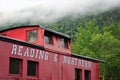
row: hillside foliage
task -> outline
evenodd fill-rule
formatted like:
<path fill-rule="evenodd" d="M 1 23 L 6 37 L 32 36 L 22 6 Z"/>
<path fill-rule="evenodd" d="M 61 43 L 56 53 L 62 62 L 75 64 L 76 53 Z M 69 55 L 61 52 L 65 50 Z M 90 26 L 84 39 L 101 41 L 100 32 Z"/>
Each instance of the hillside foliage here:
<path fill-rule="evenodd" d="M 87 14 L 89 15 L 83 16 L 82 17 L 79 15 L 75 15 L 71 17 L 69 16 L 65 17 L 62 19 L 56 22 L 53 23 L 41 24 L 45 27 L 50 28 L 57 31 L 70 35 L 72 39 L 72 41 L 74 41 L 74 37 L 73 37 L 76 31 L 77 31 L 77 27 L 79 26 L 83 26 L 84 27 L 86 22 L 93 21 L 94 23 L 94 25 L 96 25 L 100 27 L 101 30 L 103 27 L 111 25 L 112 23 L 115 24 L 120 24 L 120 8 L 116 8 L 118 9 L 113 9 L 109 11 L 105 11 L 107 12 L 91 15 Z"/>
<path fill-rule="evenodd" d="M 117 9 L 112 9 L 112 10 L 97 14 L 89 15 L 89 14 L 85 16 L 75 15 L 71 17 L 72 16 L 67 16 L 63 18 L 62 19 L 55 22 L 49 23 L 37 23 L 47 28 L 50 28 L 57 31 L 70 35 L 71 39 L 71 49 L 74 53 L 78 54 L 95 58 L 106 61 L 104 63 L 100 65 L 101 75 L 105 77 L 105 80 L 120 80 L 120 8 L 115 8 Z M 4 28 L 7 28 L 15 26 L 19 26 L 28 25 L 30 24 L 29 20 L 28 22 L 21 23 L 17 23 L 9 25 L 7 27 L 3 27 L 0 29 Z"/>
<path fill-rule="evenodd" d="M 64 19 L 57 22 L 48 24 L 44 24 L 45 27 L 53 29 L 66 34 L 70 35 L 72 39 L 71 49 L 74 53 L 78 54 L 95 58 L 106 61 L 100 65 L 100 74 L 103 78 L 100 80 L 120 80 L 120 9 L 114 9 L 110 11 L 108 11 L 103 13 L 90 16 L 79 17 L 78 15 L 73 17 L 65 17 Z"/>

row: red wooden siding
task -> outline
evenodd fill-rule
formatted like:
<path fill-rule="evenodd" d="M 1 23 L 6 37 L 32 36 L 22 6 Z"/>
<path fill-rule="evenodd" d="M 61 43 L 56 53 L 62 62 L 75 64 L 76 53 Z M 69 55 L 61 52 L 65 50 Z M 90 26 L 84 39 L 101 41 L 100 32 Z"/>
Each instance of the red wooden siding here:
<path fill-rule="evenodd" d="M 99 61 L 89 58 L 86 58 L 78 56 L 72 56 L 72 54 L 70 50 L 70 39 L 64 35 L 59 33 L 58 34 L 55 32 L 50 32 L 48 29 L 47 31 L 51 33 L 53 42 L 52 44 L 46 44 L 44 41 L 44 34 L 46 30 L 47 29 L 42 28 L 38 26 L 28 26 L 26 27 L 20 27 L 12 29 L 5 30 L 0 32 L 0 34 L 5 34 L 7 37 L 0 36 L 0 80 L 75 80 L 75 70 L 79 70 L 79 72 L 77 74 L 79 73 L 80 80 L 99 80 L 99 72 L 98 67 L 99 67 L 98 63 Z M 30 43 L 26 42 L 27 36 L 27 31 L 31 31 L 29 30 L 38 30 L 38 41 L 35 41 Z M 18 64 L 19 66 L 19 70 L 17 73 L 19 74 L 11 74 L 10 70 L 10 66 L 11 62 L 9 61 L 12 59 L 16 59 L 21 61 L 15 64 Z M 60 39 L 61 37 L 67 40 L 67 44 L 68 48 L 64 48 L 61 46 Z M 29 67 L 27 66 L 31 63 L 31 67 Z M 28 69 L 32 67 L 35 69 Z M 29 73 L 32 71 L 30 70 L 33 70 L 33 73 Z M 33 75 L 34 76 L 29 76 L 29 75 Z M 33 62 L 34 65 L 32 65 Z"/>

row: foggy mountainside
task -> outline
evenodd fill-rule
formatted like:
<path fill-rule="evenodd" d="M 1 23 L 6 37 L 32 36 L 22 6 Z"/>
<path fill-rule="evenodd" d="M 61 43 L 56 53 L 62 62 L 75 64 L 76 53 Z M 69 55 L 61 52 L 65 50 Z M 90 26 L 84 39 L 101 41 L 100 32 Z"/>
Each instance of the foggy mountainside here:
<path fill-rule="evenodd" d="M 94 21 L 96 23 L 94 24 L 100 27 L 100 29 L 101 29 L 106 26 L 109 26 L 111 24 L 120 24 L 120 8 L 116 8 L 109 10 L 105 12 L 97 14 L 89 15 L 89 13 L 87 14 L 89 16 L 86 16 L 86 15 L 81 17 L 81 15 L 67 16 L 59 20 L 56 20 L 56 22 L 44 23 L 43 23 L 39 21 L 35 23 L 30 24 L 32 23 L 28 21 L 24 22 L 17 22 L 13 24 L 9 25 L 6 25 L 2 27 L 0 27 L 0 29 L 4 29 L 6 28 L 18 26 L 29 25 L 38 25 L 48 28 L 64 33 L 69 35 L 69 37 L 70 35 L 73 41 L 74 37 L 73 37 L 76 31 L 77 27 L 82 26 L 80 25 L 84 26 L 85 23 L 90 21 Z"/>
<path fill-rule="evenodd" d="M 72 1 L 66 0 L 57 0 L 59 1 L 54 0 L 50 1 L 51 0 L 44 1 L 46 0 L 39 0 L 39 5 L 38 3 L 34 1 L 36 3 L 30 2 L 30 4 L 28 5 L 25 2 L 23 6 L 23 3 L 19 4 L 20 2 L 16 2 L 19 3 L 14 7 L 4 8 L 4 3 L 1 8 L 1 4 L 0 6 L 0 30 L 6 29 L 10 27 L 24 26 L 29 25 L 39 25 L 43 27 L 48 28 L 67 34 L 71 37 L 71 52 L 74 53 L 81 55 L 90 57 L 102 60 L 105 60 L 105 64 L 100 65 L 100 75 L 101 79 L 99 80 L 120 80 L 120 0 L 102 0 L 104 1 L 98 0 L 70 0 Z M 14 2 L 17 0 L 11 0 Z M 25 7 L 26 7 L 25 9 L 21 9 Z M 17 6 L 18 4 L 21 7 Z M 31 6 L 29 7 L 31 8 L 27 7 L 28 6 Z M 6 4 L 9 5 L 9 4 L 10 3 Z M 25 1 L 27 0 L 22 0 Z"/>
<path fill-rule="evenodd" d="M 120 8 L 116 8 L 118 9 L 113 9 L 109 11 L 107 11 L 103 13 L 90 16 L 89 17 L 89 13 L 88 16 L 86 16 L 82 17 L 78 15 L 76 16 L 71 17 L 67 16 L 69 17 L 64 17 L 64 18 L 56 22 L 47 24 L 43 24 L 44 27 L 50 28 L 69 35 L 72 37 L 76 31 L 77 27 L 78 27 L 82 25 L 83 27 L 85 23 L 90 21 L 94 21 L 96 25 L 100 27 L 101 29 L 106 26 L 109 26 L 111 24 L 120 24 Z"/>
<path fill-rule="evenodd" d="M 72 43 L 71 44 L 71 50 L 72 52 L 77 54 L 91 57 L 96 58 L 101 60 L 105 60 L 105 62 L 104 64 L 100 64 L 100 80 L 120 80 L 120 60 L 120 24 L 120 8 L 115 8 L 117 9 L 112 9 L 108 11 L 102 13 L 96 14 L 89 16 L 89 13 L 88 16 L 84 16 L 82 17 L 78 15 L 72 17 L 68 16 L 56 22 L 47 24 L 43 24 L 44 27 L 50 28 L 69 35 L 71 36 Z"/>
<path fill-rule="evenodd" d="M 45 23 L 45 24 L 39 21 L 35 23 L 30 24 L 32 23 L 30 21 L 22 22 L 17 22 L 13 24 L 7 25 L 7 24 L 4 26 L 0 28 L 2 29 L 7 28 L 15 26 L 31 25 L 32 25 L 36 24 L 35 25 L 39 24 L 37 25 L 42 25 L 43 27 L 50 28 L 57 31 L 70 35 L 72 37 L 75 32 L 78 26 L 79 27 L 81 25 L 85 26 L 84 25 L 85 23 L 90 21 L 94 21 L 96 25 L 100 27 L 101 28 L 105 26 L 107 26 L 111 24 L 120 24 L 120 8 L 118 8 L 114 9 L 116 8 L 113 9 L 102 13 L 90 15 L 88 14 L 90 13 L 86 14 L 89 16 L 86 16 L 86 15 L 81 17 L 81 15 L 75 15 L 71 17 L 72 16 L 67 16 L 59 20 L 56 20 L 56 22 Z"/>

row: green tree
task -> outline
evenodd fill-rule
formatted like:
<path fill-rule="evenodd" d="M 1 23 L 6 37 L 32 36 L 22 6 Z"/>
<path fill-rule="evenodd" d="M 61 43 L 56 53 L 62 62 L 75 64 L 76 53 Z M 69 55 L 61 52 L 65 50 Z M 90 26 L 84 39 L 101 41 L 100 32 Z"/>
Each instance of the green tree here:
<path fill-rule="evenodd" d="M 101 59 L 106 61 L 104 68 L 105 66 L 105 79 L 108 80 L 120 80 L 120 71 L 119 73 L 120 69 L 120 65 L 119 67 L 120 63 L 119 64 L 120 60 L 120 56 L 119 58 L 120 48 L 120 40 L 116 39 L 115 37 L 110 34 L 110 32 L 105 32 L 102 34 L 96 34 L 91 40 L 91 50 L 95 53 L 94 56 L 96 58 Z M 102 64 L 101 67 L 103 69 L 103 66 Z M 101 73 L 104 71 L 102 70 L 101 69 Z"/>
<path fill-rule="evenodd" d="M 104 31 L 108 31 L 109 32 L 116 38 L 120 40 L 120 24 L 111 24 L 111 26 L 110 24 L 108 28 L 107 25 L 104 29 Z"/>
<path fill-rule="evenodd" d="M 74 43 L 72 43 L 71 47 L 73 52 L 86 56 L 88 56 L 104 60 L 106 61 L 105 66 L 103 65 L 101 65 L 101 74 L 103 74 L 103 71 L 105 67 L 105 80 L 120 80 L 120 41 L 118 36 L 120 35 L 118 34 L 114 34 L 118 31 L 118 27 L 114 26 L 116 25 L 111 25 L 107 27 L 103 30 L 103 33 L 101 33 L 100 34 L 99 29 L 98 27 L 93 24 L 95 23 L 89 22 L 85 24 L 85 27 L 80 26 L 77 31 L 75 37 L 76 38 Z"/>
<path fill-rule="evenodd" d="M 83 28 L 83 26 L 78 27 L 77 30 L 76 34 L 75 35 L 75 43 L 74 41 L 71 45 L 72 52 L 74 52 L 80 54 L 81 53 L 83 55 L 87 56 L 91 56 L 90 52 L 91 52 L 90 48 L 91 50 L 90 46 L 91 48 L 91 40 L 93 35 L 99 33 L 99 28 L 97 25 L 96 27 L 93 21 L 89 21 L 91 22 L 86 22 Z"/>

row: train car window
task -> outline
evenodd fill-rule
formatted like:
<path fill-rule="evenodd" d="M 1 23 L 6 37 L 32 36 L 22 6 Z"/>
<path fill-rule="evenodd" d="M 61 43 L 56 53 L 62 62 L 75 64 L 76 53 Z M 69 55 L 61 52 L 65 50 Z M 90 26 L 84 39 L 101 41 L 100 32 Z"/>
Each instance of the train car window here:
<path fill-rule="evenodd" d="M 27 31 L 27 41 L 30 42 L 37 41 L 38 39 L 38 30 L 29 30 L 31 31 Z"/>
<path fill-rule="evenodd" d="M 62 38 L 61 37 L 60 42 L 62 47 L 64 48 L 68 48 L 67 41 L 66 39 Z"/>
<path fill-rule="evenodd" d="M 36 71 L 37 73 L 37 64 L 39 63 L 32 61 L 28 61 L 27 66 L 27 75 L 30 76 L 36 76 L 37 75 Z"/>
<path fill-rule="evenodd" d="M 85 80 L 91 80 L 90 77 L 90 71 L 86 70 L 85 70 L 84 74 L 85 78 Z"/>
<path fill-rule="evenodd" d="M 44 36 L 44 40 L 46 44 L 53 44 L 52 35 L 51 33 L 45 32 Z"/>
<path fill-rule="evenodd" d="M 75 80 L 82 80 L 81 77 L 81 69 L 75 69 Z"/>
<path fill-rule="evenodd" d="M 12 74 L 20 74 L 21 62 L 23 61 L 21 59 L 11 58 L 10 57 L 10 61 L 9 68 L 10 66 L 9 71 L 9 73 Z"/>

